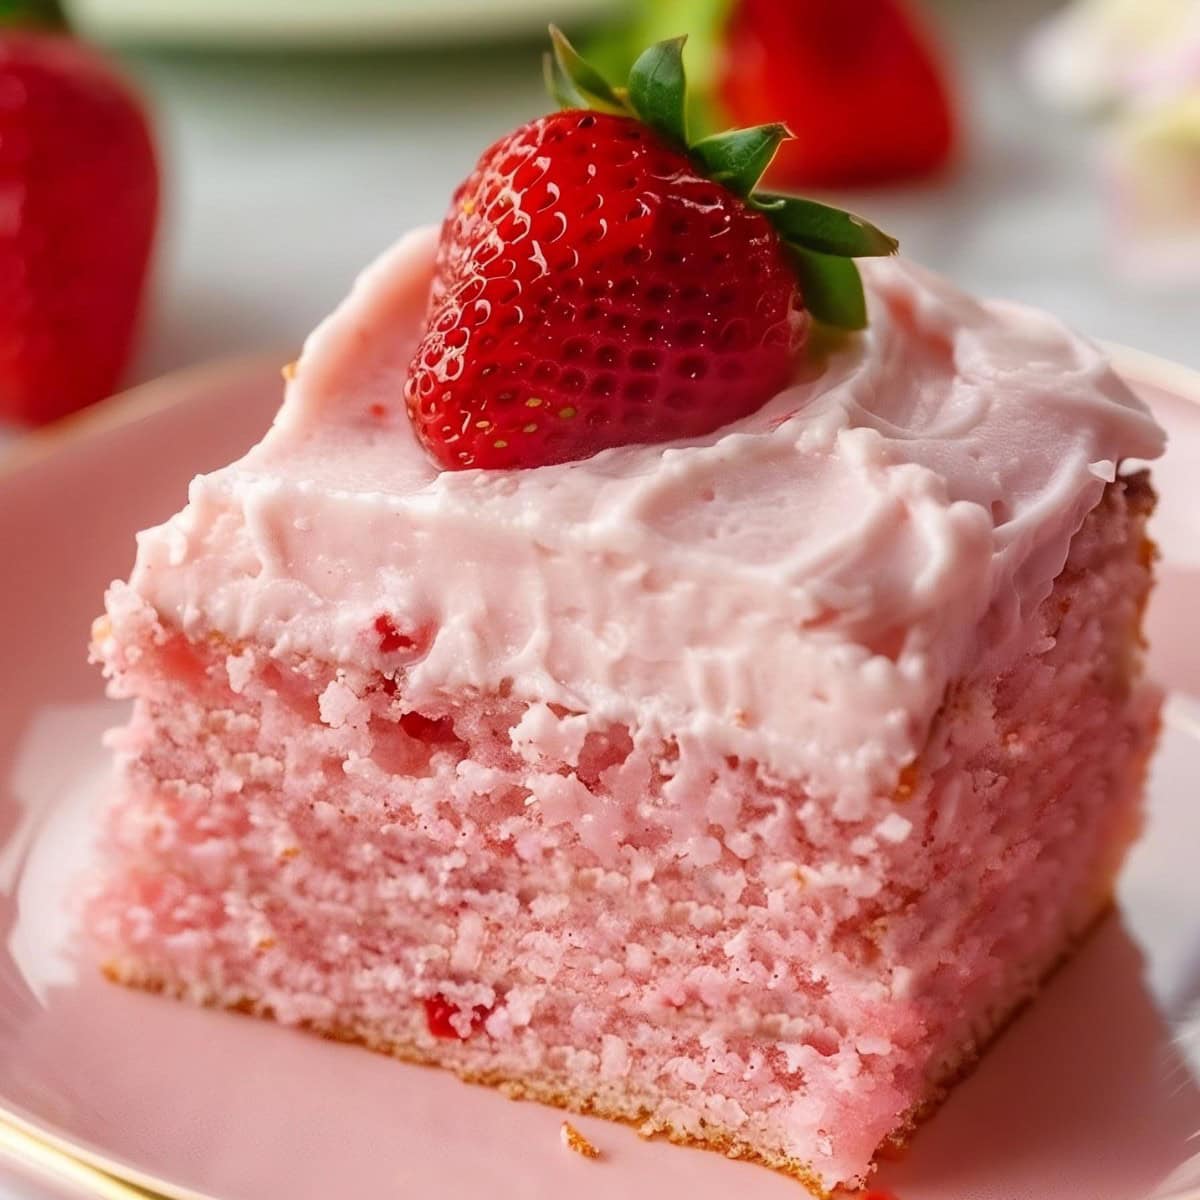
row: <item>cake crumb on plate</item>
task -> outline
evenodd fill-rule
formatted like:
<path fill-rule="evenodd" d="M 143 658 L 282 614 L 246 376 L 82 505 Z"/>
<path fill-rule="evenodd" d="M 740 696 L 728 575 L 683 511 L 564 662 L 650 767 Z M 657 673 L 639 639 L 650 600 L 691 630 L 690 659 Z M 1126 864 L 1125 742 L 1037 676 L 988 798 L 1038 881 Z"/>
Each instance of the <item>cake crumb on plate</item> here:
<path fill-rule="evenodd" d="M 587 1159 L 596 1159 L 600 1157 L 600 1151 L 574 1126 L 568 1121 L 563 1120 L 560 1127 L 560 1136 L 564 1146 Z"/>

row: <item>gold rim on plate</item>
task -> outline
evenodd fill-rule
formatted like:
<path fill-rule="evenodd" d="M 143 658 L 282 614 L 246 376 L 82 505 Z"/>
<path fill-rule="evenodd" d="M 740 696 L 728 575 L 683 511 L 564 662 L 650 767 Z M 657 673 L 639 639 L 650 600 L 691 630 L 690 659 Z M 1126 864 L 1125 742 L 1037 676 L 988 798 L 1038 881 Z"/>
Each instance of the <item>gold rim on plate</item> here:
<path fill-rule="evenodd" d="M 13 1122 L 0 1111 L 0 1153 L 34 1171 L 39 1179 L 82 1187 L 100 1200 L 174 1200 L 165 1193 L 127 1181 L 76 1156 L 55 1143 L 34 1134 L 24 1127 Z"/>

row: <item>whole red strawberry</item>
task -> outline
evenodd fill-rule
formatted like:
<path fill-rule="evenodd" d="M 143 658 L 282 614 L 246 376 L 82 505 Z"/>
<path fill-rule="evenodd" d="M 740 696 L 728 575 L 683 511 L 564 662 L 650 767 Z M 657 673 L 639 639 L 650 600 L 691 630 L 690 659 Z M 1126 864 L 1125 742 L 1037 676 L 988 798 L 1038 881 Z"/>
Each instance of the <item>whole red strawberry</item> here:
<path fill-rule="evenodd" d="M 433 458 L 446 469 L 537 466 L 583 458 L 611 446 L 700 436 L 754 411 L 792 377 L 811 316 L 857 328 L 864 320 L 861 286 L 850 255 L 892 252 L 896 243 L 858 219 L 814 202 L 755 193 L 755 185 L 788 131 L 774 124 L 688 143 L 681 38 L 654 46 L 635 63 L 627 92 L 613 89 L 556 32 L 551 81 L 566 110 L 528 123 L 490 148 L 457 192 L 442 231 L 426 327 L 406 378 L 405 401 L 419 438 Z"/>
<path fill-rule="evenodd" d="M 717 59 L 717 94 L 727 112 L 737 121 L 784 119 L 797 131 L 796 139 L 784 147 L 772 169 L 772 180 L 786 186 L 836 186 L 880 183 L 925 174 L 943 165 L 953 153 L 955 130 L 948 86 L 932 45 L 904 0 L 735 0 L 724 28 L 722 49 Z"/>
<path fill-rule="evenodd" d="M 127 361 L 154 232 L 158 200 L 158 172 L 151 138 L 137 97 L 97 52 L 59 32 L 7 31 L 0 34 L 0 419 L 41 424 L 111 393 Z"/>

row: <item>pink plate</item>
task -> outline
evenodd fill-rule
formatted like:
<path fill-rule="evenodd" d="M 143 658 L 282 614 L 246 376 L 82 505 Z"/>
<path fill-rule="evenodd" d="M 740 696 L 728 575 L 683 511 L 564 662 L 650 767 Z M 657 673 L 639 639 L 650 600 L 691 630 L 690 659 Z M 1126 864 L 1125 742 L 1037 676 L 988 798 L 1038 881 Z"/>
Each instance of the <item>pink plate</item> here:
<path fill-rule="evenodd" d="M 707 1153 L 641 1140 L 630 1130 L 589 1118 L 576 1122 L 603 1154 L 590 1162 L 562 1148 L 559 1113 L 422 1069 L 241 1017 L 202 1011 L 119 988 L 74 967 L 69 950 L 69 886 L 88 854 L 89 820 L 107 785 L 99 734 L 121 716 L 84 660 L 84 643 L 104 585 L 131 565 L 132 532 L 177 508 L 190 475 L 232 458 L 265 428 L 279 396 L 277 362 L 259 360 L 185 373 L 143 388 L 0 459 L 0 681 L 0 1129 L 23 1130 L 166 1194 L 238 1200 L 373 1200 L 386 1197 L 546 1200 L 689 1196 L 692 1200 L 794 1200 L 804 1192 L 784 1177 Z M 1150 614 L 1154 669 L 1171 689 L 1164 742 L 1154 770 L 1148 829 L 1122 880 L 1120 917 L 1110 918 L 923 1130 L 905 1160 L 889 1164 L 881 1181 L 903 1200 L 1139 1200 L 1200 1195 L 1200 938 L 1200 636 L 1200 376 L 1121 350 L 1118 360 L 1172 432 L 1171 450 L 1155 476 L 1163 499 L 1155 531 L 1163 549 L 1162 581 Z"/>

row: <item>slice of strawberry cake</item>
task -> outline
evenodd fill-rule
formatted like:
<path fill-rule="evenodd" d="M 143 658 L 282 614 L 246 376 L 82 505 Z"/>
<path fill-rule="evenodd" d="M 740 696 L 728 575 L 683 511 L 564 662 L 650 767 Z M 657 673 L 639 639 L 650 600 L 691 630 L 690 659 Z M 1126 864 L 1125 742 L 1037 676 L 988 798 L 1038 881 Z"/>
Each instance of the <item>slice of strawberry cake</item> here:
<path fill-rule="evenodd" d="M 654 47 L 614 91 L 559 38 L 551 76 L 566 106 L 493 146 L 458 193 L 443 230 L 413 233 L 381 258 L 307 343 L 272 431 L 241 462 L 194 481 L 185 510 L 141 536 L 132 578 L 111 588 L 92 643 L 115 696 L 134 698 L 132 722 L 113 736 L 121 787 L 105 818 L 104 869 L 87 913 L 91 937 L 113 978 L 211 1004 L 251 1010 L 552 1103 L 601 1114 L 792 1172 L 819 1194 L 863 1182 L 881 1145 L 901 1139 L 1105 907 L 1137 819 L 1157 700 L 1141 677 L 1140 617 L 1150 583 L 1149 481 L 1118 464 L 1159 454 L 1162 433 L 1098 351 L 1040 312 L 973 300 L 918 267 L 890 258 L 864 266 L 866 298 L 853 257 L 893 250 L 891 239 L 845 213 L 752 190 L 785 130 L 773 127 L 687 144 L 679 43 Z"/>

